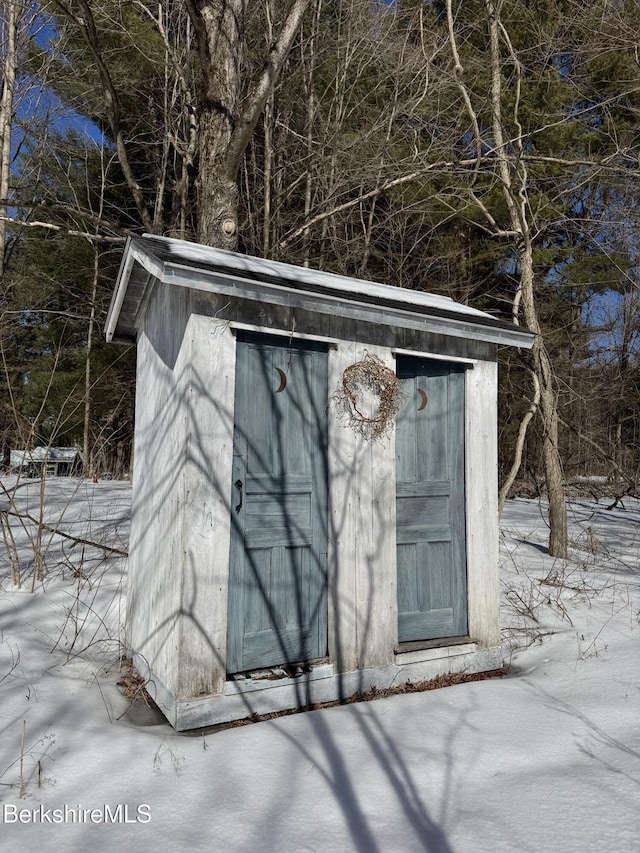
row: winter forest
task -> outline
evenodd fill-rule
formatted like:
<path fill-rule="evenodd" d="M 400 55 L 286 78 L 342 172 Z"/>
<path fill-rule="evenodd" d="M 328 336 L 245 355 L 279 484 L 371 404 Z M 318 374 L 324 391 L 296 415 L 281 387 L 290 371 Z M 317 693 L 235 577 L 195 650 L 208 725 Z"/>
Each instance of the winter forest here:
<path fill-rule="evenodd" d="M 0 0 L 0 688 L 0 824 L 11 848 L 50 851 L 168 850 L 470 853 L 637 851 L 639 833 L 640 415 L 640 2 L 626 0 Z M 173 504 L 167 497 L 182 444 L 136 442 L 136 471 L 160 471 L 132 500 L 136 346 L 106 344 L 105 324 L 127 240 L 145 233 L 251 255 L 247 271 L 271 260 L 353 278 L 340 297 L 367 293 L 380 314 L 382 284 L 453 298 L 460 314 L 488 313 L 486 320 L 532 348 L 491 344 L 491 373 L 474 360 L 469 411 L 491 408 L 491 416 L 446 421 L 452 472 L 470 460 L 461 489 L 436 494 L 459 508 L 457 532 L 470 544 L 454 580 L 465 628 L 400 637 L 409 585 L 397 525 L 399 428 L 367 446 L 358 433 L 332 445 L 333 492 L 283 490 L 303 478 L 291 467 L 276 510 L 247 498 L 253 468 L 239 469 L 238 441 L 255 410 L 245 405 L 221 454 L 190 459 Z M 251 581 L 247 543 L 258 528 L 256 552 L 293 550 L 312 523 L 322 528 L 320 585 L 304 587 L 314 620 L 295 611 L 301 637 L 311 623 L 322 640 L 313 654 L 284 654 L 258 665 L 228 651 L 249 619 L 294 601 L 261 585 L 272 564 L 255 556 Z M 262 386 L 225 378 L 222 352 L 247 353 L 249 337 L 228 336 L 205 353 L 202 448 L 224 417 L 216 377 L 226 379 L 231 411 Z M 137 665 L 148 652 L 176 679 L 168 684 L 183 707 L 237 699 L 247 712 L 178 727 L 154 681 Z M 138 409 L 160 433 L 175 412 L 180 442 L 195 422 L 169 408 L 151 381 Z M 346 335 L 322 350 L 342 378 L 353 365 Z M 316 692 L 357 675 L 362 686 L 316 701 Z M 498 532 L 495 480 L 495 347 L 498 361 Z M 426 515 L 426 490 L 403 504 L 405 519 Z M 136 648 L 124 632 L 137 622 L 157 644 Z M 269 531 L 284 516 L 287 537 L 271 546 L 253 518 Z M 335 401 L 324 372 L 318 426 Z M 297 695 L 268 711 L 263 695 L 290 689 Z M 454 527 L 443 509 L 435 544 L 450 541 Z M 179 314 L 179 302 L 157 302 L 154 317 Z M 231 324 L 209 293 L 210 321 Z M 430 573 L 448 579 L 444 548 Z M 14 461 L 32 451 L 41 474 Z M 470 348 L 485 346 L 479 333 L 457 338 Z M 59 451 L 60 468 L 44 465 L 50 449 Z M 388 311 L 394 335 L 407 319 Z M 237 599 L 250 580 L 261 595 Z M 405 303 L 445 301 L 404 293 Z M 495 653 L 500 669 L 473 663 Z M 191 664 L 198 690 L 183 689 Z M 210 497 L 223 479 L 226 504 Z M 193 368 L 195 345 L 180 356 Z"/>
<path fill-rule="evenodd" d="M 615 498 L 637 494 L 640 451 L 638 344 L 638 229 L 640 102 L 639 6 L 631 0 L 535 0 L 401 0 L 231 0 L 223 4 L 209 0 L 2 0 L 1 34 L 2 96 L 0 107 L 0 357 L 0 437 L 5 464 L 10 450 L 52 445 L 81 446 L 85 475 L 124 477 L 131 463 L 134 351 L 104 344 L 103 324 L 126 237 L 142 233 L 171 236 L 373 281 L 442 294 L 522 325 L 539 335 L 531 353 L 504 350 L 500 358 L 500 480 L 502 504 L 508 494 L 550 496 L 551 554 L 565 556 L 567 544 L 564 492 L 585 481 Z"/>

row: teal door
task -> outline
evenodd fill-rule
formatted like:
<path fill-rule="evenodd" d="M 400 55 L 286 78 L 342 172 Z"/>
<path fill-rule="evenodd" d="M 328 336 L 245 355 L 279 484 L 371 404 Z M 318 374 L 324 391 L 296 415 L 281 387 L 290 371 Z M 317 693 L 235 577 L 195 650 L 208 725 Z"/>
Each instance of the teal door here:
<path fill-rule="evenodd" d="M 456 364 L 415 358 L 398 358 L 397 371 L 407 397 L 398 416 L 396 434 L 396 472 L 398 636 L 401 643 L 467 635 L 464 467 L 464 369 Z"/>
<path fill-rule="evenodd" d="M 326 592 L 327 530 L 326 431 L 328 383 L 326 349 L 263 336 L 243 336 L 237 340 L 233 477 L 231 514 L 232 524 L 228 616 L 228 673 L 322 658 L 327 653 L 327 609 Z"/>

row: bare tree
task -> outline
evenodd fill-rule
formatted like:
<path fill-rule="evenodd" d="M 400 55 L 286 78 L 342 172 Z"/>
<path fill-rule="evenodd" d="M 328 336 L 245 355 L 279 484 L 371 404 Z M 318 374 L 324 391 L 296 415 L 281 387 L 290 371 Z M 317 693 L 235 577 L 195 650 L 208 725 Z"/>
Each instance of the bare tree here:
<path fill-rule="evenodd" d="M 260 71 L 252 75 L 251 85 L 247 89 L 243 78 L 247 75 L 246 36 L 247 0 L 185 0 L 195 33 L 202 75 L 199 111 L 198 239 L 207 244 L 233 250 L 237 247 L 239 197 L 238 176 L 243 157 L 266 103 L 285 62 L 310 0 L 294 0 L 281 12 L 282 20 Z"/>
<path fill-rule="evenodd" d="M 16 70 L 16 41 L 19 16 L 16 0 L 9 0 L 5 5 L 6 16 L 2 22 L 3 26 L 2 77 L 2 96 L 0 102 L 0 214 L 6 217 L 9 192 L 9 183 L 11 148 L 11 131 L 13 120 L 13 99 Z M 0 280 L 4 272 L 5 238 L 6 226 L 3 220 L 0 224 Z"/>
<path fill-rule="evenodd" d="M 545 345 L 536 305 L 533 258 L 533 242 L 529 218 L 530 205 L 527 190 L 528 182 L 527 167 L 523 157 L 522 128 L 518 119 L 520 66 L 508 34 L 501 22 L 497 4 L 492 0 L 485 1 L 489 32 L 491 81 L 491 114 L 496 156 L 503 194 L 508 211 L 511 230 L 510 237 L 514 240 L 519 266 L 519 288 L 515 299 L 521 302 L 523 315 L 528 328 L 536 334 L 532 352 L 536 392 L 539 397 L 544 426 L 543 443 L 544 470 L 549 504 L 549 523 L 550 527 L 549 554 L 566 560 L 568 554 L 567 518 L 563 484 L 564 480 L 558 442 L 558 418 L 556 390 L 552 367 Z M 514 123 L 518 130 L 516 138 L 511 141 L 512 156 L 507 151 L 502 114 L 502 75 L 501 40 L 506 44 L 516 75 L 516 96 L 514 106 Z M 517 316 L 517 302 L 513 314 Z M 518 442 L 517 451 L 523 442 Z"/>

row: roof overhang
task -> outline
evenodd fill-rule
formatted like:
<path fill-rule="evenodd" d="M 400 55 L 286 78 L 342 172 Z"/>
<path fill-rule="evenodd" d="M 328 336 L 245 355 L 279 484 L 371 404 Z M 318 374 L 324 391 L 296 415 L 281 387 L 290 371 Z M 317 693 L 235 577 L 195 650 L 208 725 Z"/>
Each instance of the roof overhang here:
<path fill-rule="evenodd" d="M 355 279 L 212 248 L 185 241 L 146 235 L 127 241 L 106 323 L 106 339 L 113 342 L 136 343 L 138 323 L 150 285 L 155 282 L 245 299 L 336 315 L 373 323 L 397 326 L 499 344 L 530 348 L 535 338 L 533 332 L 442 296 Z"/>

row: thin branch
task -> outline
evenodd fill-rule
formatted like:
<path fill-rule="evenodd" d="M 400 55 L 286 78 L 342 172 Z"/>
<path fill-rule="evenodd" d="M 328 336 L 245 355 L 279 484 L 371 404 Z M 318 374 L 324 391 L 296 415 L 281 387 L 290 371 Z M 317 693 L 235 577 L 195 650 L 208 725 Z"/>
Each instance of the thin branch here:
<path fill-rule="evenodd" d="M 224 160 L 224 170 L 227 175 L 236 177 L 246 149 L 262 111 L 287 58 L 292 43 L 298 31 L 310 0 L 294 0 L 292 5 L 282 25 L 279 35 L 272 47 L 260 77 L 254 87 L 234 128 Z"/>
<path fill-rule="evenodd" d="M 109 220 L 79 205 L 75 206 L 56 200 L 51 200 L 43 198 L 36 198 L 25 200 L 18 197 L 0 198 L 0 206 L 10 206 L 14 208 L 22 208 L 32 210 L 36 209 L 65 214 L 87 221 L 96 227 L 114 231 L 120 231 L 124 235 L 132 233 L 126 229 L 119 228 Z"/>
<path fill-rule="evenodd" d="M 607 171 L 625 177 L 629 177 L 640 178 L 640 169 L 627 167 L 621 164 L 617 164 L 610 162 L 617 157 L 624 157 L 630 161 L 638 164 L 638 158 L 622 152 L 617 152 L 599 161 L 578 158 L 574 159 L 525 153 L 522 159 L 529 162 L 549 163 L 555 165 L 571 167 L 583 166 L 597 170 Z"/>
<path fill-rule="evenodd" d="M 94 234 L 88 232 L 71 229 L 51 223 L 36 220 L 28 221 L 8 216 L 0 215 L 0 222 L 4 222 L 18 225 L 22 227 L 35 227 L 64 233 L 70 236 L 80 237 L 95 242 L 100 242 L 112 244 L 125 244 L 127 237 L 112 237 Z"/>
<path fill-rule="evenodd" d="M 351 200 L 315 216 L 285 236 L 279 245 L 284 248 L 308 228 L 342 211 L 358 205 L 362 202 L 381 194 L 396 186 L 411 182 L 437 169 L 458 169 L 476 165 L 477 157 L 458 161 L 438 161 L 399 178 L 393 179 L 366 193 L 361 194 Z M 600 161 L 576 159 L 570 159 L 524 154 L 521 161 L 538 162 L 546 162 L 570 167 L 585 166 L 598 170 L 607 170 L 623 176 L 640 178 L 640 171 L 610 164 L 606 160 Z M 521 232 L 506 230 L 493 231 L 495 220 L 475 194 L 471 196 L 492 226 L 491 234 L 500 237 L 514 237 Z M 495 162 L 495 149 L 491 149 L 481 159 L 482 163 Z"/>
<path fill-rule="evenodd" d="M 452 8 L 452 0 L 447 0 L 446 4 L 447 10 L 447 19 L 451 49 L 454 61 L 454 67 L 456 82 L 463 98 L 467 112 L 472 123 L 473 132 L 476 150 L 476 165 L 474 169 L 471 184 L 475 183 L 479 173 L 482 155 L 482 141 L 476 113 L 471 102 L 468 90 L 463 81 L 464 69 L 461 63 L 455 36 L 453 15 Z"/>
<path fill-rule="evenodd" d="M 476 158 L 466 160 L 456 161 L 441 161 L 433 163 L 406 175 L 390 180 L 370 191 L 360 194 L 355 198 L 334 207 L 329 210 L 315 216 L 285 236 L 279 245 L 283 249 L 293 240 L 299 236 L 308 228 L 333 216 L 338 213 L 360 204 L 364 201 L 375 197 L 390 189 L 413 181 L 437 169 L 460 168 L 476 165 Z"/>
<path fill-rule="evenodd" d="M 502 486 L 499 491 L 498 504 L 498 515 L 501 516 L 510 490 L 521 467 L 524 445 L 529 424 L 537 412 L 539 407 L 541 395 L 540 382 L 534 370 L 529 369 L 534 388 L 534 395 L 529 408 L 520 422 L 515 448 L 513 454 L 513 460 L 511 468 Z"/>
<path fill-rule="evenodd" d="M 75 544 L 81 544 L 97 548 L 109 554 L 114 554 L 125 557 L 129 556 L 127 551 L 120 549 L 66 533 L 43 522 L 39 519 L 27 512 L 21 512 L 9 510 L 5 510 L 1 513 L 9 516 L 16 517 L 21 520 L 25 518 L 38 525 L 44 530 L 50 533 L 54 534 L 71 541 Z"/>
<path fill-rule="evenodd" d="M 6 317 L 20 317 L 27 313 L 34 315 L 48 315 L 87 322 L 90 318 L 84 315 L 78 314 L 68 311 L 41 308 L 39 307 L 31 307 L 27 309 L 19 309 L 5 310 L 0 313 L 0 322 Z"/>
<path fill-rule="evenodd" d="M 311 218 L 285 236 L 279 245 L 282 249 L 312 226 L 336 214 L 359 204 L 397 186 L 408 183 L 436 170 L 452 170 L 477 166 L 477 157 L 456 161 L 439 161 L 403 176 L 390 180 L 370 191 L 360 194 L 352 200 L 336 206 Z M 591 167 L 595 170 L 604 169 L 628 177 L 640 177 L 640 170 L 629 169 L 622 166 L 607 163 L 608 158 L 601 161 L 577 159 L 567 159 L 537 155 L 522 154 L 522 162 L 546 162 L 570 167 L 583 166 Z M 494 228 L 495 221 L 481 201 L 473 193 L 473 199 Z M 521 232 L 506 230 L 492 231 L 493 235 L 501 237 L 514 237 Z M 481 163 L 495 163 L 495 149 L 491 149 L 481 159 Z M 503 149 L 509 144 L 502 141 L 501 145 Z"/>

